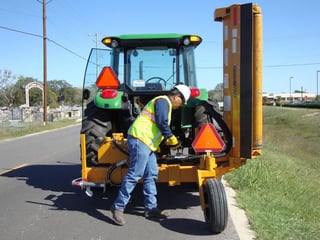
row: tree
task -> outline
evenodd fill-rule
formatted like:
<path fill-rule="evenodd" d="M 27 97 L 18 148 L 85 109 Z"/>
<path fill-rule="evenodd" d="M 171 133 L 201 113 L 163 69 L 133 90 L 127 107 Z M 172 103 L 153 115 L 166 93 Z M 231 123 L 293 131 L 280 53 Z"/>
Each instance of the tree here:
<path fill-rule="evenodd" d="M 28 83 L 33 81 L 34 80 L 21 76 L 20 75 L 16 83 L 15 84 L 14 88 L 15 88 L 17 93 L 15 99 L 15 106 L 19 106 L 25 104 L 25 87 Z M 31 106 L 31 103 L 30 104 Z"/>
<path fill-rule="evenodd" d="M 63 80 L 50 80 L 52 81 L 48 81 L 48 86 L 49 90 L 50 90 L 56 94 L 57 98 L 57 102 L 60 104 L 72 105 L 81 103 L 81 89 L 73 87 L 67 81 Z"/>
<path fill-rule="evenodd" d="M 52 80 L 48 81 L 48 88 L 56 94 L 57 98 L 57 102 L 61 104 L 65 103 L 65 100 L 68 94 L 67 89 L 71 87 L 71 85 L 64 80 Z"/>
<path fill-rule="evenodd" d="M 38 80 L 31 77 L 20 76 L 17 78 L 11 71 L 7 70 L 0 70 L 0 106 L 2 106 L 10 108 L 14 107 L 18 107 L 26 103 L 25 94 L 25 87 L 28 83 L 33 82 L 39 82 Z M 72 105 L 81 104 L 82 98 L 82 92 L 80 88 L 72 87 L 73 86 L 64 80 L 52 80 L 48 82 L 48 91 L 47 98 L 49 107 L 55 108 L 62 104 Z M 43 102 L 42 95 L 42 90 L 35 88 L 31 88 L 29 92 L 29 102 L 30 106 L 42 106 Z"/>
<path fill-rule="evenodd" d="M 217 84 L 214 90 L 209 90 L 208 95 L 209 93 L 209 99 L 219 101 L 217 102 L 223 101 L 223 83 L 218 83 L 220 84 Z"/>
<path fill-rule="evenodd" d="M 26 103 L 25 94 L 25 87 L 28 83 L 33 82 L 38 82 L 37 79 L 36 79 L 29 77 L 19 76 L 18 81 L 16 82 L 14 87 L 16 92 L 15 101 L 15 106 L 20 106 Z M 42 105 L 42 92 L 41 90 L 36 88 L 32 88 L 29 92 L 29 102 L 30 106 L 38 106 Z"/>
<path fill-rule="evenodd" d="M 64 91 L 64 102 L 69 105 L 72 105 L 81 103 L 81 99 L 82 95 L 81 94 L 81 90 L 73 87 L 66 87 Z"/>
<path fill-rule="evenodd" d="M 57 101 L 57 96 L 55 92 L 54 92 L 50 89 L 48 89 L 47 100 L 48 104 L 50 107 L 51 108 L 55 108 L 59 107 L 59 105 Z"/>
<path fill-rule="evenodd" d="M 14 106 L 15 100 L 16 90 L 14 87 L 14 81 L 16 77 L 17 76 L 14 76 L 10 70 L 0 70 L 0 105 L 6 107 L 10 108 Z"/>
<path fill-rule="evenodd" d="M 82 103 L 82 89 L 80 88 L 74 87 L 73 90 L 74 90 L 73 97 L 73 103 L 78 105 Z"/>

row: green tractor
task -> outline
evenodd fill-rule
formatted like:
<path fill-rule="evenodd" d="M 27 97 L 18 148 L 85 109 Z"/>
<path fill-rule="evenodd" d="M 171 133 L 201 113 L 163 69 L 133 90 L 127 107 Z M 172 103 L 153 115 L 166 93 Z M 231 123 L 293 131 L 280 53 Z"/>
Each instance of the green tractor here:
<path fill-rule="evenodd" d="M 218 106 L 208 101 L 208 90 L 197 88 L 196 70 L 194 54 L 194 49 L 201 43 L 201 39 L 198 35 L 180 34 L 151 34 L 139 35 L 123 35 L 115 37 L 106 37 L 101 41 L 112 50 L 98 49 L 92 49 L 87 65 L 83 90 L 83 118 L 81 132 L 81 144 L 82 178 L 73 183 L 86 188 L 87 193 L 91 194 L 90 187 L 119 186 L 128 168 L 128 154 L 125 142 L 128 129 L 148 101 L 159 95 L 167 94 L 176 84 L 185 84 L 191 88 L 191 96 L 188 102 L 181 108 L 173 111 L 171 128 L 180 141 L 182 147 L 177 151 L 170 150 L 165 144 L 161 144 L 161 149 L 158 153 L 159 175 L 158 182 L 166 182 L 170 185 L 177 185 L 186 182 L 193 182 L 198 183 L 198 176 L 197 172 L 203 155 L 195 151 L 193 143 L 203 123 L 212 123 L 219 132 L 218 137 L 221 143 L 218 156 L 223 157 L 231 147 L 231 135 L 218 110 Z M 227 220 L 227 205 L 224 190 L 220 180 L 214 179 L 214 185 L 219 188 L 223 199 L 222 204 L 225 213 L 220 220 L 220 231 L 224 228 Z M 179 171 L 176 176 L 170 172 Z"/>

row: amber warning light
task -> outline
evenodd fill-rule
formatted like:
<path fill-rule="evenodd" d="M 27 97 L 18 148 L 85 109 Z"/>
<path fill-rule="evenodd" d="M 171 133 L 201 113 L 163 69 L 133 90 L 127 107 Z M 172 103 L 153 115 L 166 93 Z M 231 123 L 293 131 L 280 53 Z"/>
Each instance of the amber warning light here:
<path fill-rule="evenodd" d="M 213 124 L 209 123 L 206 123 L 202 125 L 200 130 L 197 135 L 192 144 L 193 149 L 197 152 L 209 152 L 220 153 L 223 149 L 225 145 L 225 144 L 218 133 Z"/>

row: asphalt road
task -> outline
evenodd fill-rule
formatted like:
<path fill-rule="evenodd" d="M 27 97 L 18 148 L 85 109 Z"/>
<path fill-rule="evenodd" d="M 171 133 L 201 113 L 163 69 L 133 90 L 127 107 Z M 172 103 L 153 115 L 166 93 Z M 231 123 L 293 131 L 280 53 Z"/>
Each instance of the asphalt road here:
<path fill-rule="evenodd" d="M 135 189 L 132 199 L 127 208 L 125 216 L 127 224 L 122 227 L 114 225 L 111 219 L 110 206 L 117 193 L 117 188 L 108 189 L 107 193 L 96 192 L 92 198 L 87 197 L 81 189 L 71 185 L 71 181 L 80 176 L 81 167 L 79 157 L 79 125 L 62 129 L 34 135 L 13 140 L 0 142 L 0 239 L 8 240 L 31 239 L 29 240 L 70 239 L 92 240 L 99 239 L 121 239 L 140 240 L 144 239 L 163 240 L 197 239 L 224 240 L 238 240 L 239 238 L 230 217 L 225 231 L 217 235 L 212 235 L 204 221 L 203 213 L 200 208 L 197 186 L 193 184 L 171 187 L 164 184 L 158 186 L 158 200 L 161 208 L 171 209 L 171 216 L 167 219 L 159 221 L 146 220 L 143 216 L 143 202 L 140 185 Z"/>

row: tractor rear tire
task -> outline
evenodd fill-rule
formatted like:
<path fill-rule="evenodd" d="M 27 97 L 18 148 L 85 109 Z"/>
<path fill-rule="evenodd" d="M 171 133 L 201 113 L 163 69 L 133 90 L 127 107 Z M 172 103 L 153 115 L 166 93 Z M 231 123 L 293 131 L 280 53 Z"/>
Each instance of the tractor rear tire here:
<path fill-rule="evenodd" d="M 85 114 L 87 118 L 83 120 L 82 124 L 81 133 L 86 135 L 86 160 L 87 166 L 94 166 L 98 165 L 98 150 L 105 140 L 105 137 L 109 134 L 112 129 L 111 121 L 108 121 L 106 111 L 102 109 L 97 108 L 93 103 L 89 103 L 86 110 Z"/>
<path fill-rule="evenodd" d="M 204 211 L 205 220 L 209 227 L 211 231 L 215 234 L 221 233 L 226 227 L 228 220 L 228 209 L 226 195 L 224 187 L 220 180 L 213 178 L 209 178 L 206 182 L 203 187 L 204 197 L 206 207 Z"/>

